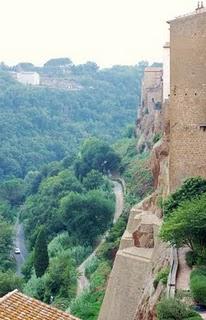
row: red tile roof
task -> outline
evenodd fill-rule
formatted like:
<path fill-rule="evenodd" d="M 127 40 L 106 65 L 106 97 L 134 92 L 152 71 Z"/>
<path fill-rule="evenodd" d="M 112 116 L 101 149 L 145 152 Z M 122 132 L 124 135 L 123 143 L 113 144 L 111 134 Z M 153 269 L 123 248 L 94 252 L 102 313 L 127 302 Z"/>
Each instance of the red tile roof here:
<path fill-rule="evenodd" d="M 35 299 L 28 297 L 16 290 L 10 293 L 9 293 L 0 299 L 0 320 L 79 320 L 69 314 L 44 303 Z"/>

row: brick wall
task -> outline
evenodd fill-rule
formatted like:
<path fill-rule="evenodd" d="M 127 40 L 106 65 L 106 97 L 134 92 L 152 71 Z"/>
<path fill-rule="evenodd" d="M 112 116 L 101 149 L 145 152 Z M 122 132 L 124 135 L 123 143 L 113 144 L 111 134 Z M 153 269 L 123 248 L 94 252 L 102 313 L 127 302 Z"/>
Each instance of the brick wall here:
<path fill-rule="evenodd" d="M 174 191 L 187 177 L 196 176 L 200 175 L 206 178 L 206 129 L 204 132 L 204 123 L 206 126 L 206 12 L 197 14 L 177 19 L 170 22 L 171 44 L 171 60 L 170 64 L 171 70 L 171 86 L 169 114 L 170 122 L 170 154 L 169 163 L 170 185 L 170 191 Z"/>

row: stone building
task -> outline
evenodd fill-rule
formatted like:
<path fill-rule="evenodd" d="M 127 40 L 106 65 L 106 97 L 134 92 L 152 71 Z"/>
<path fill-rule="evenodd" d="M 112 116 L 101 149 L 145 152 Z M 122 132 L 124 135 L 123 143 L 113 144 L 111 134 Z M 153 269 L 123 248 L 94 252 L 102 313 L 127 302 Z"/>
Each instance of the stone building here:
<path fill-rule="evenodd" d="M 164 102 L 169 99 L 170 93 L 170 43 L 168 42 L 167 41 L 163 47 L 164 51 L 163 49 L 163 102 Z"/>
<path fill-rule="evenodd" d="M 23 71 L 21 72 L 10 72 L 11 77 L 23 84 L 26 85 L 39 85 L 40 83 L 40 76 L 37 72 L 27 71 L 29 72 Z"/>
<path fill-rule="evenodd" d="M 162 111 L 163 91 L 163 69 L 160 67 L 147 67 L 145 69 L 142 84 L 141 101 L 141 105 L 139 106 L 137 123 L 136 134 L 138 138 L 138 143 L 137 147 L 141 152 L 145 150 L 150 149 L 153 143 L 153 138 L 156 133 L 162 131 L 162 125 L 159 120 L 161 116 L 159 116 Z"/>
<path fill-rule="evenodd" d="M 169 170 L 170 192 L 174 191 L 187 177 L 196 176 L 201 176 L 206 178 L 206 9 L 202 6 L 191 14 L 179 17 L 169 22 L 170 28 L 170 66 L 171 76 L 170 99 L 169 111 L 170 129 L 170 145 Z"/>
<path fill-rule="evenodd" d="M 162 222 L 161 215 L 157 207 L 158 192 L 164 196 L 173 191 L 188 177 L 199 175 L 206 178 L 206 10 L 201 3 L 195 12 L 169 21 L 170 29 L 170 44 L 165 45 L 164 76 L 164 83 L 163 112 L 159 114 L 159 123 L 164 123 L 164 135 L 162 140 L 155 144 L 153 151 L 153 173 L 156 178 L 156 192 L 132 208 L 126 230 L 123 235 L 110 277 L 98 320 L 151 320 L 156 319 L 156 305 L 165 289 L 160 285 L 155 289 L 153 284 L 156 274 L 166 265 L 170 263 L 170 252 L 169 247 L 161 243 L 157 234 Z M 148 113 L 150 116 L 150 120 L 154 120 L 153 103 L 159 97 L 157 92 L 152 90 L 156 80 L 161 89 L 160 75 L 161 70 L 151 75 L 146 69 L 142 92 L 142 103 L 136 130 L 142 137 L 142 141 L 146 141 L 150 136 L 152 124 L 149 120 Z M 144 112 L 147 107 L 149 112 Z M 156 93 L 153 100 L 153 93 Z"/>

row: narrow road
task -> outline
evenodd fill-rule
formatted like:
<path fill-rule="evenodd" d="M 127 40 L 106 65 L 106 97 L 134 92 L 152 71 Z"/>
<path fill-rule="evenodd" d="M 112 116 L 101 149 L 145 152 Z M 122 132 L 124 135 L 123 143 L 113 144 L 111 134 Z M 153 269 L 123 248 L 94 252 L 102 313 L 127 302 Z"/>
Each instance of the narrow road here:
<path fill-rule="evenodd" d="M 14 247 L 14 251 L 16 247 L 20 249 L 20 254 L 13 254 L 15 255 L 16 265 L 16 274 L 20 276 L 21 276 L 21 268 L 23 264 L 25 261 L 27 255 L 27 251 L 25 243 L 25 238 L 23 226 L 21 223 L 20 224 L 18 218 L 15 227 L 15 232 Z"/>
<path fill-rule="evenodd" d="M 77 282 L 77 298 L 84 290 L 89 288 L 89 281 L 86 276 L 85 273 L 85 268 L 88 262 L 92 260 L 96 253 L 99 248 L 105 240 L 106 234 L 108 233 L 106 233 L 99 245 L 97 247 L 89 257 L 79 266 L 77 270 L 79 274 L 79 276 Z M 116 181 L 112 181 L 114 185 L 114 186 L 113 190 L 115 195 L 116 201 L 113 223 L 116 223 L 118 219 L 121 215 L 123 211 L 124 203 L 124 197 L 122 185 L 118 182 Z"/>

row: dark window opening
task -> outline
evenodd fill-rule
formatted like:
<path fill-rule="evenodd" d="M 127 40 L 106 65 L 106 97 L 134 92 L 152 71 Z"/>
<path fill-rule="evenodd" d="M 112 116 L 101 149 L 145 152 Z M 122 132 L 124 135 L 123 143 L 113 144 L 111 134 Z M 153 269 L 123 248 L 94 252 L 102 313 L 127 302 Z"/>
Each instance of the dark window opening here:
<path fill-rule="evenodd" d="M 204 131 L 205 133 L 206 129 L 206 124 L 201 124 L 200 126 L 200 130 Z"/>

